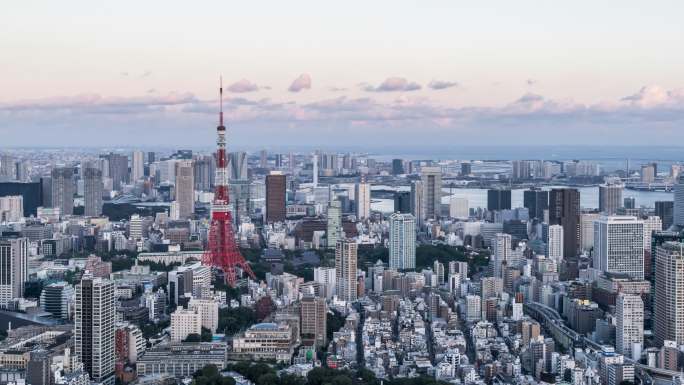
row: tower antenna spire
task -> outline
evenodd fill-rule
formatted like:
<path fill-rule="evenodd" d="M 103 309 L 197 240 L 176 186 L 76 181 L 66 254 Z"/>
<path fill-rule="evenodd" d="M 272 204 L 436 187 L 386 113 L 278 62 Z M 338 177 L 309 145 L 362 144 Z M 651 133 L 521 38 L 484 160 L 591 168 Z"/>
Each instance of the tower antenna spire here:
<path fill-rule="evenodd" d="M 222 126 L 224 125 L 223 118 L 223 93 L 222 78 L 222 74 L 220 77 L 220 87 L 219 91 L 220 95 L 220 120 L 219 125 Z"/>

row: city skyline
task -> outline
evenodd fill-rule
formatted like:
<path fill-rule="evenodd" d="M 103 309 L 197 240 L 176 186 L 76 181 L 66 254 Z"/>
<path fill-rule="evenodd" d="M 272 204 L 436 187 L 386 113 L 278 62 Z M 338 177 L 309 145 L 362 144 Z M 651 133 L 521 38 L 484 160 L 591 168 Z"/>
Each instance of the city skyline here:
<path fill-rule="evenodd" d="M 257 133 L 263 145 L 314 145 L 334 139 L 337 145 L 357 145 L 361 141 L 398 145 L 410 138 L 414 144 L 426 146 L 465 139 L 474 144 L 642 144 L 645 136 L 651 144 L 667 145 L 684 136 L 679 128 L 684 117 L 684 77 L 678 70 L 684 62 L 684 54 L 672 49 L 683 30 L 672 9 L 682 6 L 661 1 L 646 10 L 631 4 L 589 3 L 549 7 L 528 1 L 512 4 L 497 2 L 486 7 L 433 1 L 419 8 L 404 2 L 364 4 L 361 13 L 357 7 L 328 7 L 308 2 L 299 8 L 273 3 L 266 7 L 246 5 L 236 9 L 217 3 L 190 9 L 178 3 L 165 3 L 162 12 L 152 4 L 136 5 L 135 15 L 125 5 L 98 10 L 86 3 L 63 6 L 47 4 L 44 14 L 34 14 L 31 6 L 16 4 L 8 8 L 2 24 L 6 37 L 0 44 L 7 58 L 3 66 L 5 87 L 0 91 L 0 128 L 6 145 L 129 145 L 131 135 L 143 143 L 203 145 L 212 142 L 207 126 L 214 124 L 217 105 L 214 84 L 222 73 L 226 82 L 226 115 L 234 146 L 248 145 Z"/>

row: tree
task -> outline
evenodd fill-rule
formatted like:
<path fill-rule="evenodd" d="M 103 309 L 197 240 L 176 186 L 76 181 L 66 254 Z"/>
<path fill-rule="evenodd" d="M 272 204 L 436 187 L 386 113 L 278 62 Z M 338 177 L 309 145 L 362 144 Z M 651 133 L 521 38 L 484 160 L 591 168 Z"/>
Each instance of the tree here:
<path fill-rule="evenodd" d="M 262 375 L 257 379 L 256 384 L 259 385 L 271 385 L 278 384 L 279 380 L 278 376 L 274 373 L 267 373 Z"/>
<path fill-rule="evenodd" d="M 204 342 L 211 342 L 213 338 L 213 334 L 209 329 L 202 327 L 201 336 L 201 341 Z"/>
<path fill-rule="evenodd" d="M 326 329 L 327 339 L 332 342 L 333 337 L 333 333 L 339 331 L 344 325 L 346 321 L 345 317 L 340 313 L 336 310 L 333 309 L 332 311 L 327 313 L 326 320 Z"/>
<path fill-rule="evenodd" d="M 202 339 L 200 334 L 194 333 L 190 333 L 183 342 L 201 342 Z"/>

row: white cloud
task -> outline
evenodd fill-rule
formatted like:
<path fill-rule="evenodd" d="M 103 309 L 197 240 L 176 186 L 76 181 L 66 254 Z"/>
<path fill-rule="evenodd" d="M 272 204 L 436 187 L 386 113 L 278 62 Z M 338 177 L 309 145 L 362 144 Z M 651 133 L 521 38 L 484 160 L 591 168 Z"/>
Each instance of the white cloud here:
<path fill-rule="evenodd" d="M 311 78 L 309 74 L 302 74 L 294 80 L 288 89 L 291 92 L 299 92 L 305 90 L 311 89 L 312 83 Z"/>

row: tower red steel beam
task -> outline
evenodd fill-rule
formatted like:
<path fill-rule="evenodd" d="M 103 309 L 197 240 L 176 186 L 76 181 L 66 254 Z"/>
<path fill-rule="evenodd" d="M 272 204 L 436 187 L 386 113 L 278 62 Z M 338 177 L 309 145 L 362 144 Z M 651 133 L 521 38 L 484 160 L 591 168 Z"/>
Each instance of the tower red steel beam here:
<path fill-rule="evenodd" d="M 202 257 L 202 264 L 217 267 L 223 271 L 226 282 L 233 287 L 238 279 L 238 269 L 256 279 L 249 265 L 242 256 L 236 243 L 232 225 L 232 217 L 229 204 L 229 192 L 227 162 L 227 146 L 226 135 L 227 131 L 223 121 L 222 100 L 223 91 L 221 78 L 219 91 L 220 99 L 219 124 L 217 128 L 216 170 L 215 181 L 215 194 L 211 212 L 211 220 L 208 239 L 208 245 Z"/>

